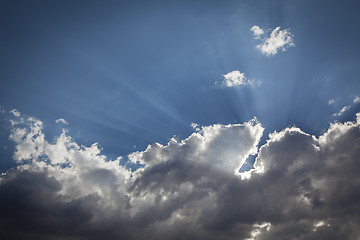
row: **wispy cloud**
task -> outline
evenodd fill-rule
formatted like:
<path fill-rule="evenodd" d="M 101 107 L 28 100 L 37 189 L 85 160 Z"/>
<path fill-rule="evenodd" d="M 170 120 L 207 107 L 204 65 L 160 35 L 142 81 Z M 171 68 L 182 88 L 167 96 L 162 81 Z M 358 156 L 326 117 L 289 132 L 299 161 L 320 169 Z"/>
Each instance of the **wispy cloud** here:
<path fill-rule="evenodd" d="M 9 113 L 11 113 L 16 117 L 20 117 L 21 115 L 21 114 L 17 109 L 13 109 L 9 111 L 11 112 Z"/>
<path fill-rule="evenodd" d="M 250 30 L 253 32 L 255 40 L 256 39 L 258 39 L 262 42 L 256 46 L 261 52 L 263 54 L 267 56 L 272 56 L 277 54 L 279 50 L 286 51 L 287 48 L 295 46 L 293 39 L 293 36 L 288 29 L 281 30 L 280 27 L 277 27 L 271 31 L 270 36 L 266 36 L 263 38 L 259 37 L 264 34 L 264 30 L 257 26 L 253 26 Z"/>
<path fill-rule="evenodd" d="M 344 115 L 342 114 L 351 108 L 351 106 L 350 105 L 346 105 L 348 106 L 343 106 L 345 107 L 341 108 L 339 112 L 333 114 L 334 117 Z"/>
<path fill-rule="evenodd" d="M 197 123 L 193 123 L 192 121 L 191 126 L 191 127 L 197 131 L 200 131 L 200 127 Z"/>
<path fill-rule="evenodd" d="M 358 96 L 356 96 L 353 100 L 353 104 L 351 105 L 347 105 L 341 108 L 338 112 L 333 114 L 333 117 L 337 117 L 342 115 L 347 111 L 350 109 L 351 109 L 352 105 L 359 103 L 360 103 L 360 97 Z M 335 101 L 334 100 L 330 100 L 329 103 L 329 105 L 331 105 L 335 103 Z"/>
<path fill-rule="evenodd" d="M 61 123 L 62 124 L 67 125 L 68 123 L 65 119 L 61 118 L 60 118 L 55 121 L 55 122 L 59 124 Z"/>
<path fill-rule="evenodd" d="M 255 85 L 260 85 L 261 83 L 261 81 L 257 81 L 250 79 L 248 79 L 245 75 L 245 73 L 243 73 L 237 70 L 236 70 L 223 75 L 224 79 L 223 81 L 223 85 L 227 87 L 232 87 L 244 85 L 254 86 Z"/>
<path fill-rule="evenodd" d="M 360 103 L 360 97 L 358 96 L 356 96 L 353 101 L 355 103 Z"/>
<path fill-rule="evenodd" d="M 328 101 L 328 104 L 331 105 L 335 104 L 335 100 L 333 99 L 332 99 Z"/>

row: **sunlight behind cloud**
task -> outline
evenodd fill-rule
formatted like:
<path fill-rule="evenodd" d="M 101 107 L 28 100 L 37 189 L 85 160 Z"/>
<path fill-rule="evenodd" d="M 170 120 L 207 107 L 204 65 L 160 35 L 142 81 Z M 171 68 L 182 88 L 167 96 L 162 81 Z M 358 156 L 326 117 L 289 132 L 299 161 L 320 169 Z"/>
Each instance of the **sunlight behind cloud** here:
<path fill-rule="evenodd" d="M 208 239 L 218 239 L 206 226 L 210 225 L 220 230 L 224 222 L 235 227 L 218 232 L 223 236 L 240 236 L 244 239 L 254 240 L 263 238 L 276 239 L 286 232 L 291 236 L 296 236 L 285 229 L 306 229 L 306 238 L 313 238 L 320 231 L 328 231 L 325 221 L 316 222 L 320 215 L 326 217 L 333 227 L 346 225 L 352 231 L 339 233 L 354 237 L 359 233 L 346 211 L 338 211 L 343 208 L 343 200 L 354 193 L 352 188 L 343 188 L 345 182 L 354 182 L 358 174 L 356 159 L 359 146 L 350 144 L 359 140 L 360 118 L 358 113 L 356 122 L 334 123 L 324 134 L 317 138 L 296 128 L 287 128 L 282 131 L 271 133 L 266 143 L 258 149 L 258 145 L 264 129 L 256 119 L 240 124 L 221 125 L 217 124 L 202 127 L 183 140 L 170 140 L 166 146 L 156 143 L 150 145 L 143 151 L 134 152 L 127 157 L 130 161 L 145 164 L 136 169 L 129 169 L 124 166 L 124 158 L 120 157 L 112 160 L 101 154 L 101 150 L 96 143 L 88 147 L 79 145 L 64 131 L 53 141 L 48 141 L 42 129 L 43 123 L 33 117 L 21 115 L 13 119 L 11 138 L 17 146 L 14 158 L 19 166 L 8 171 L 0 177 L 0 205 L 31 215 L 23 220 L 36 218 L 36 222 L 67 230 L 58 231 L 60 235 L 69 231 L 74 232 L 74 236 L 88 236 L 79 227 L 95 227 L 95 232 L 104 230 L 104 222 L 117 227 L 101 235 L 114 240 L 119 234 L 127 239 L 148 239 L 149 234 L 160 240 L 164 234 L 169 238 L 177 239 L 178 234 L 184 226 L 192 231 L 187 232 L 189 238 L 196 236 Z M 233 170 L 238 168 L 249 155 L 259 152 L 254 165 L 256 171 L 250 171 L 245 178 Z M 41 206 L 42 214 L 51 218 L 51 222 L 30 211 Z M 13 221 L 7 222 L 1 232 L 8 233 L 7 229 L 14 228 Z M 41 229 L 35 229 L 35 233 L 46 238 L 50 235 Z M 0 211 L 0 219 L 11 218 L 8 211 Z M 293 222 L 293 214 L 304 224 L 300 226 Z M 317 211 L 312 211 L 321 200 L 322 207 Z M 15 199 L 23 199 L 28 203 L 15 202 L 8 204 Z M 71 226 L 66 225 L 61 219 L 73 222 Z M 329 184 L 335 180 L 340 181 L 341 185 Z M 20 229 L 22 233 L 27 234 L 27 229 Z M 13 191 L 18 188 L 28 190 L 24 191 Z M 352 204 L 359 204 L 354 197 Z M 129 227 L 137 230 L 129 232 Z"/>
<path fill-rule="evenodd" d="M 47 0 L 35 5 L 30 0 L 5 1 L 0 9 L 2 34 L 0 48 L 2 86 L 0 92 L 0 239 L 33 240 L 146 240 L 150 239 L 163 240 L 203 239 L 210 240 L 356 240 L 360 234 L 360 197 L 359 193 L 360 151 L 360 73 L 358 53 L 360 32 L 356 31 L 360 18 L 356 0 L 339 2 L 322 0 L 316 1 L 166 1 L 159 3 L 151 1 L 79 1 L 57 1 L 56 6 Z"/>

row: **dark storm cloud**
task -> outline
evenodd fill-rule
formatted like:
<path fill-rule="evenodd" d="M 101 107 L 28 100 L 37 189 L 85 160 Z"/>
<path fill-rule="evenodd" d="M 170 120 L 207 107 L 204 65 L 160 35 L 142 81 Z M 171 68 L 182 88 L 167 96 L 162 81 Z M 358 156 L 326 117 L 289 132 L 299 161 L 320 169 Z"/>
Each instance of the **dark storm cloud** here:
<path fill-rule="evenodd" d="M 46 172 L 34 172 L 10 170 L 5 178 L 2 179 L 0 191 L 1 233 L 2 239 L 49 239 L 64 236 L 76 236 L 76 231 L 87 233 L 79 228 L 83 223 L 88 224 L 96 207 L 99 197 L 95 195 L 90 195 L 71 201 L 67 201 L 57 193 L 61 189 L 61 185 L 55 178 L 47 176 Z"/>
<path fill-rule="evenodd" d="M 271 134 L 266 144 L 260 148 L 253 170 L 239 174 L 235 172 L 250 154 L 255 154 L 263 131 L 261 125 L 255 120 L 242 124 L 207 126 L 182 141 L 171 140 L 167 145 L 152 144 L 144 152 L 135 152 L 127 157 L 134 162 L 141 162 L 147 166 L 132 172 L 119 165 L 121 158 L 111 161 L 101 154 L 96 144 L 89 147 L 79 146 L 63 132 L 53 143 L 46 141 L 39 120 L 17 116 L 21 119 L 13 122 L 12 138 L 17 146 L 14 157 L 19 163 L 18 168 L 7 171 L 0 179 L 0 230 L 2 239 L 206 239 L 355 239 L 360 233 L 358 229 L 360 222 L 360 184 L 357 177 L 360 169 L 360 114 L 356 122 L 336 123 L 331 125 L 327 132 L 318 138 L 305 133 L 297 128 L 288 128 L 280 132 Z"/>

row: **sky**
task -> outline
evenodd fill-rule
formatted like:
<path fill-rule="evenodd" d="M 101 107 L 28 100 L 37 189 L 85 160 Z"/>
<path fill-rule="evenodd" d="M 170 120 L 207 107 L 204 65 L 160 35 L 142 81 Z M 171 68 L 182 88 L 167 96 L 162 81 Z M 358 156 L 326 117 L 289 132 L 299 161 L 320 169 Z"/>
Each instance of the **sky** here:
<path fill-rule="evenodd" d="M 357 1 L 264 0 L 218 1 L 58 1 L 3 1 L 0 8 L 0 81 L 0 239 L 190 239 L 359 239 L 360 203 L 358 172 L 360 168 L 360 34 L 357 29 L 360 18 Z"/>

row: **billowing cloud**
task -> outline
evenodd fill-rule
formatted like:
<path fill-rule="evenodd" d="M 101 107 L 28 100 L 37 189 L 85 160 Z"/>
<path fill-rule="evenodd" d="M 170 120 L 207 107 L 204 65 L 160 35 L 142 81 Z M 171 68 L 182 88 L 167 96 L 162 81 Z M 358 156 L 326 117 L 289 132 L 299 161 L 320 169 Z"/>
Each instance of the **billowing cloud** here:
<path fill-rule="evenodd" d="M 246 77 L 245 74 L 246 73 L 241 73 L 240 71 L 236 70 L 223 75 L 224 79 L 223 82 L 224 86 L 229 87 L 233 87 L 243 85 L 247 85 L 254 86 L 256 83 L 256 85 L 260 85 L 262 83 L 259 81 L 251 80 Z"/>
<path fill-rule="evenodd" d="M 125 158 L 109 159 L 103 155 L 96 143 L 90 146 L 80 146 L 64 131 L 52 142 L 47 141 L 42 129 L 42 122 L 36 119 L 23 117 L 23 121 L 14 121 L 11 138 L 16 144 L 14 159 L 20 164 L 0 177 L 0 238 L 5 239 L 248 239 L 355 239 L 359 236 L 360 184 L 358 180 L 360 147 L 358 143 L 360 139 L 360 114 L 357 114 L 357 122 L 335 123 L 321 136 L 315 137 L 294 127 L 270 134 L 266 143 L 258 149 L 258 145 L 264 129 L 256 119 L 240 124 L 204 126 L 184 140 L 171 139 L 165 146 L 157 143 L 148 146 L 146 150 L 132 153 Z M 250 154 L 258 154 L 253 169 L 248 172 L 249 178 L 242 178 L 237 170 Z M 140 168 L 131 170 L 125 167 L 126 160 L 142 164 Z"/>
<path fill-rule="evenodd" d="M 286 51 L 287 48 L 295 46 L 293 39 L 293 36 L 288 29 L 281 30 L 280 27 L 277 27 L 271 31 L 270 36 L 266 36 L 263 38 L 259 37 L 264 34 L 263 30 L 257 26 L 253 26 L 251 29 L 254 35 L 254 39 L 258 39 L 262 42 L 256 46 L 261 52 L 263 54 L 267 56 L 272 56 L 277 54 L 279 50 Z"/>

